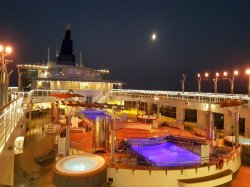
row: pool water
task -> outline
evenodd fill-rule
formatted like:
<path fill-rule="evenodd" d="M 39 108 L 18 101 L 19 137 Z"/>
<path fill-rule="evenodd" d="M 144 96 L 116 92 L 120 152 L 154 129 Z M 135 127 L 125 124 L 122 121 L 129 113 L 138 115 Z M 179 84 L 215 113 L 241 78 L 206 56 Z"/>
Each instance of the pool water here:
<path fill-rule="evenodd" d="M 65 157 L 60 160 L 56 163 L 56 170 L 66 174 L 83 174 L 98 170 L 99 169 L 104 166 L 105 162 L 104 158 L 100 156 L 92 154 L 85 153 L 81 155 L 73 155 Z"/>
<path fill-rule="evenodd" d="M 189 151 L 177 146 L 174 144 L 170 142 L 165 142 L 160 144 L 154 145 L 134 145 L 130 146 L 133 150 L 155 165 L 158 166 L 176 166 L 193 164 L 201 162 L 200 161 L 200 156 L 193 153 Z"/>
<path fill-rule="evenodd" d="M 89 118 L 91 120 L 96 120 L 97 117 L 102 118 L 107 117 L 111 117 L 111 116 L 107 114 L 102 110 L 86 110 L 82 112 L 84 113 L 83 114 Z"/>
<path fill-rule="evenodd" d="M 71 171 L 79 172 L 80 171 L 86 171 L 91 169 L 95 167 L 96 167 L 97 164 L 95 160 L 87 158 L 82 159 L 84 158 L 78 157 L 80 158 L 77 158 L 70 160 L 66 162 L 65 161 L 64 167 L 66 170 Z"/>

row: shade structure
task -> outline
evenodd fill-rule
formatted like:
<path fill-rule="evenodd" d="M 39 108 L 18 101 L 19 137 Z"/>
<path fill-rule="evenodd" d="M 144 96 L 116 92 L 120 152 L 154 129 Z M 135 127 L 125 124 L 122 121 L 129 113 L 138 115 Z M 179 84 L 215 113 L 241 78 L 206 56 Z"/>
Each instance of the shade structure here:
<path fill-rule="evenodd" d="M 124 105 L 111 104 L 103 103 L 92 102 L 94 103 L 87 102 L 83 102 L 75 101 L 74 102 L 70 101 L 64 102 L 66 101 L 61 101 L 61 104 L 74 107 L 79 107 L 92 108 L 109 109 L 115 108 L 117 110 L 121 110 L 128 109 L 124 107 Z"/>
<path fill-rule="evenodd" d="M 75 94 L 63 93 L 53 93 L 55 94 L 51 94 L 49 95 L 59 99 L 64 99 L 78 97 L 85 97 L 79 94 Z"/>
<path fill-rule="evenodd" d="M 243 105 L 245 103 L 241 100 L 225 100 L 227 101 L 222 101 L 215 104 L 219 104 L 221 108 L 222 107 L 230 107 Z"/>

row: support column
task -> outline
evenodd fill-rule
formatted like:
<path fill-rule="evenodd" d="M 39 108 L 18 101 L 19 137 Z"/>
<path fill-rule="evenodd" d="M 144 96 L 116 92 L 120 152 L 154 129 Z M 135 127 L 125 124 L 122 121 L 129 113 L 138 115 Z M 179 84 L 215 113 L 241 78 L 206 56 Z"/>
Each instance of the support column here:
<path fill-rule="evenodd" d="M 214 117 L 213 112 L 209 111 L 206 113 L 207 124 L 206 122 L 206 133 L 207 131 L 206 135 L 207 135 L 206 139 L 208 140 L 212 140 L 212 144 L 213 144 L 214 138 Z"/>
<path fill-rule="evenodd" d="M 160 108 L 161 104 L 160 102 L 157 102 L 157 113 L 158 119 L 160 115 L 161 116 L 160 112 Z"/>
<path fill-rule="evenodd" d="M 9 84 L 8 80 L 9 76 L 8 78 L 8 73 L 6 69 L 6 71 L 2 70 L 0 70 L 0 91 L 1 89 L 0 94 L 0 107 L 5 106 L 8 102 L 8 82 Z"/>
<path fill-rule="evenodd" d="M 235 122 L 235 142 L 236 148 L 238 146 L 239 142 L 239 112 L 235 112 L 234 114 Z"/>
<path fill-rule="evenodd" d="M 178 124 L 182 124 L 183 125 L 184 124 L 185 116 L 185 109 L 183 108 L 176 107 L 176 123 Z"/>
<path fill-rule="evenodd" d="M 55 122 L 59 121 L 58 120 L 59 111 L 58 104 L 54 103 L 51 103 L 51 116 L 52 120 L 50 121 Z M 67 113 L 67 111 L 64 112 Z"/>
<path fill-rule="evenodd" d="M 153 104 L 152 102 L 147 102 L 147 114 L 150 115 L 152 114 L 152 110 Z"/>
<path fill-rule="evenodd" d="M 198 128 L 203 129 L 201 130 L 206 130 L 206 113 L 208 112 L 204 111 L 197 110 L 197 122 Z"/>
<path fill-rule="evenodd" d="M 224 136 L 234 136 L 236 131 L 237 126 L 236 128 L 235 117 L 235 115 L 232 109 L 228 109 L 226 112 L 225 114 L 224 112 Z"/>
<path fill-rule="evenodd" d="M 70 142 L 70 132 L 71 120 L 71 116 L 66 116 L 66 134 L 65 147 L 66 151 L 65 149 L 65 155 L 68 156 L 69 156 Z"/>
<path fill-rule="evenodd" d="M 250 118 L 245 118 L 245 136 L 249 138 L 250 136 Z"/>
<path fill-rule="evenodd" d="M 112 118 L 111 123 L 111 162 L 114 163 L 115 159 L 114 160 L 115 150 L 115 127 L 114 129 L 115 125 L 115 120 L 116 119 Z"/>
<path fill-rule="evenodd" d="M 139 101 L 137 99 L 136 104 L 136 117 L 138 117 L 139 105 Z"/>

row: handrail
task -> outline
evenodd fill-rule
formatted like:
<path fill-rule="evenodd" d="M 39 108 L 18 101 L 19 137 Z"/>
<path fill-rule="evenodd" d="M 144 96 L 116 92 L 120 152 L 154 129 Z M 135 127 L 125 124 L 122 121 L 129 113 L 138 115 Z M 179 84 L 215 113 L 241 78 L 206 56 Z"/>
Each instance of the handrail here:
<path fill-rule="evenodd" d="M 181 162 L 175 162 L 153 163 L 155 164 L 145 161 L 138 161 L 136 157 L 130 157 L 132 156 L 127 157 L 123 157 L 116 155 L 115 158 L 115 162 L 112 163 L 111 167 L 115 167 L 119 166 L 119 168 L 121 168 L 134 169 L 132 170 L 139 169 L 156 170 L 163 169 L 161 170 L 182 169 L 194 168 L 196 169 L 200 166 L 204 166 L 203 164 L 204 160 L 209 160 L 209 161 L 205 166 L 210 167 L 212 165 L 216 165 L 217 159 L 221 158 L 226 162 L 233 160 L 237 157 L 240 157 L 241 151 L 241 147 L 239 146 L 232 151 L 227 154 L 220 154 L 216 157 L 203 157 L 202 160 L 198 161 L 194 160 Z M 160 164 L 164 164 L 167 166 L 156 166 Z"/>
<path fill-rule="evenodd" d="M 0 125 L 1 129 L 0 134 L 0 153 L 1 153 L 6 144 L 10 137 L 19 120 L 23 115 L 23 108 L 21 107 L 22 103 L 23 97 L 17 97 L 19 98 L 15 99 L 4 106 L 0 108 Z"/>
<path fill-rule="evenodd" d="M 232 100 L 242 100 L 246 103 L 250 102 L 250 98 L 248 95 L 244 94 L 236 94 L 232 95 L 223 93 L 219 94 L 209 93 L 187 92 L 181 93 L 183 92 L 175 91 L 166 91 L 146 90 L 140 90 L 120 89 L 114 89 L 110 92 L 116 95 L 124 95 L 136 97 L 143 100 L 143 99 L 155 97 L 159 97 L 164 99 L 182 101 L 189 102 L 210 103 L 216 103 L 220 101 L 224 101 L 229 99 Z"/>
<path fill-rule="evenodd" d="M 175 100 L 189 102 L 210 103 L 215 103 L 220 101 L 224 101 L 229 99 L 233 100 L 237 100 L 239 99 L 244 101 L 245 102 L 249 102 L 250 100 L 250 96 L 249 96 L 245 94 L 236 94 L 232 95 L 223 93 L 218 94 L 210 93 L 187 92 L 181 93 L 183 92 L 175 91 L 165 91 L 145 90 L 140 90 L 120 89 L 114 89 L 109 91 L 104 95 L 109 94 L 125 95 L 139 97 L 139 99 L 141 99 L 149 97 L 162 97 L 169 100 Z M 31 91 L 30 92 L 30 93 L 39 92 L 66 92 L 69 90 L 47 90 L 35 89 Z M 28 92 L 23 92 L 26 93 Z"/>

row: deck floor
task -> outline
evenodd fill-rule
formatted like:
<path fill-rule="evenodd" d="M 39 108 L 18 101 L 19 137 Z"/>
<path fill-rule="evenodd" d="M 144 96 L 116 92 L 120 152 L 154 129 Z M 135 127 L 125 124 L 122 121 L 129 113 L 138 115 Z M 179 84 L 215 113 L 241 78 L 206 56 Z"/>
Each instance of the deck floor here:
<path fill-rule="evenodd" d="M 47 166 L 43 167 L 39 166 L 34 162 L 34 158 L 45 150 L 51 148 L 54 143 L 54 134 L 46 134 L 42 132 L 42 124 L 46 123 L 47 119 L 37 119 L 32 121 L 32 128 L 26 137 L 23 154 L 15 155 L 15 171 L 14 182 L 15 186 L 36 187 L 44 187 L 42 186 L 51 187 L 55 187 L 52 181 L 52 163 Z M 120 137 L 120 138 L 134 135 L 134 137 L 142 136 L 147 135 L 147 137 L 153 137 L 157 134 L 164 132 L 168 129 L 168 127 L 164 127 L 159 129 L 153 129 L 149 131 L 138 129 L 123 129 L 117 130 L 116 135 Z M 243 187 L 250 186 L 250 166 L 242 165 L 239 170 L 236 174 L 233 180 L 228 186 L 235 187 Z M 71 141 L 79 142 L 86 138 L 86 140 L 80 146 L 85 149 L 91 151 L 93 143 L 91 140 L 93 135 L 90 131 L 84 134 L 75 132 L 71 134 Z M 195 135 L 187 131 L 183 131 L 176 129 L 170 128 L 170 135 L 179 135 L 189 137 L 196 137 Z"/>

